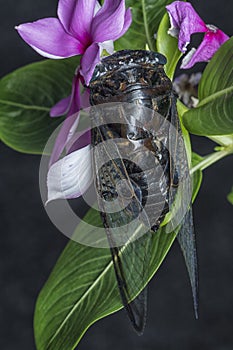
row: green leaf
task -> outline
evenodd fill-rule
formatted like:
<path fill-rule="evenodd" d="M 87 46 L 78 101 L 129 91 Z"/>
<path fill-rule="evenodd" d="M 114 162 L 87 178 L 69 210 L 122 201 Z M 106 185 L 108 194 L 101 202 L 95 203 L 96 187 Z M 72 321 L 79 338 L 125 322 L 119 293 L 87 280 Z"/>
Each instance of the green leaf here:
<path fill-rule="evenodd" d="M 194 202 L 200 189 L 200 187 L 202 182 L 203 176 L 203 172 L 200 170 L 196 170 L 192 175 L 192 183 L 193 187 L 192 198 L 192 202 Z M 199 163 L 203 160 L 203 157 L 194 152 L 192 152 L 192 165 L 193 167 Z"/>
<path fill-rule="evenodd" d="M 156 49 L 154 34 L 156 34 L 161 20 L 163 16 L 166 11 L 165 6 L 172 2 L 172 0 L 126 0 L 126 6 L 132 9 L 133 20 L 132 24 L 126 34 L 115 43 L 116 50 L 131 49 L 145 49 L 147 43 L 151 51 Z"/>
<path fill-rule="evenodd" d="M 156 40 L 157 48 L 158 52 L 162 53 L 167 59 L 167 63 L 165 66 L 165 71 L 168 77 L 172 80 L 174 75 L 177 64 L 179 60 L 182 55 L 178 48 L 178 40 L 170 35 L 168 34 L 168 30 L 170 27 L 170 22 L 168 14 L 166 13 L 163 18 L 160 24 L 157 35 L 157 42 Z"/>
<path fill-rule="evenodd" d="M 203 74 L 199 87 L 199 99 L 200 101 L 197 107 L 190 110 L 183 115 L 183 122 L 188 131 L 194 134 L 201 135 L 228 135 L 233 133 L 233 67 L 232 63 L 233 55 L 233 37 L 223 44 L 213 57 L 207 66 Z"/>
<path fill-rule="evenodd" d="M 16 150 L 27 153 L 41 154 L 46 143 L 51 134 L 63 119 L 59 118 L 51 118 L 49 115 L 50 108 L 60 100 L 70 94 L 72 81 L 75 70 L 78 64 L 78 57 L 65 60 L 46 60 L 38 63 L 34 63 L 19 69 L 8 75 L 0 80 L 0 137 L 4 143 Z"/>
<path fill-rule="evenodd" d="M 228 194 L 227 198 L 229 202 L 233 205 L 233 186 L 231 190 L 232 191 Z"/>
<path fill-rule="evenodd" d="M 88 247 L 72 241 L 67 246 L 58 261 L 52 273 L 40 294 L 37 301 L 34 321 L 35 335 L 37 350 L 70 350 L 75 348 L 83 335 L 90 326 L 99 319 L 104 317 L 118 310 L 122 307 L 116 282 L 115 274 L 110 254 L 109 249 Z M 152 253 L 149 280 L 159 267 L 171 246 L 176 236 L 174 233 L 164 233 L 161 228 L 152 238 Z M 90 210 L 86 218 L 87 221 L 94 226 L 99 226 L 101 222 L 98 212 Z M 96 228 L 88 229 L 83 221 L 78 228 L 77 234 L 83 234 L 84 230 L 90 236 Z"/>

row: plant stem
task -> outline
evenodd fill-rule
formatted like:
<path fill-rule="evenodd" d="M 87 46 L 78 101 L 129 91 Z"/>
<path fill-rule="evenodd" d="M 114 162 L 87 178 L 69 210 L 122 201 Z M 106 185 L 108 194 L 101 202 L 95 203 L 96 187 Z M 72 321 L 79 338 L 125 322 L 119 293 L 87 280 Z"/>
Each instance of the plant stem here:
<path fill-rule="evenodd" d="M 147 17 L 145 4 L 145 0 L 142 0 L 142 4 L 143 18 L 145 31 L 147 39 L 147 43 L 149 47 L 149 48 L 152 52 L 154 50 L 154 46 L 153 44 L 150 36 L 148 24 Z"/>
<path fill-rule="evenodd" d="M 220 145 L 225 146 L 233 145 L 233 134 L 231 135 L 214 136 L 207 136 L 209 139 L 215 142 Z"/>
<path fill-rule="evenodd" d="M 207 156 L 199 163 L 192 168 L 191 167 L 190 174 L 192 174 L 198 170 L 203 170 L 205 169 L 219 160 L 232 153 L 233 153 L 233 148 L 232 146 L 230 147 L 226 147 L 226 148 L 222 150 L 211 154 Z"/>

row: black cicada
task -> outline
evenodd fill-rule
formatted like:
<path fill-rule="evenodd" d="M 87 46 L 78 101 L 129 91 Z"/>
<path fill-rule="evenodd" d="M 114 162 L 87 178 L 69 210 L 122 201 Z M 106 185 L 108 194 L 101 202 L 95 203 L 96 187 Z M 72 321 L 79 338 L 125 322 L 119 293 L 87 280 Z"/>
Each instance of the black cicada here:
<path fill-rule="evenodd" d="M 140 50 L 136 51 L 127 50 L 118 52 L 104 59 L 96 68 L 90 84 L 90 99 L 92 107 L 91 111 L 93 159 L 96 176 L 95 180 L 99 207 L 103 224 L 107 235 L 122 302 L 134 327 L 138 333 L 142 333 L 144 328 L 146 315 L 146 285 L 149 275 L 149 266 L 152 254 L 151 247 L 151 239 L 166 218 L 172 213 L 167 225 L 169 231 L 175 230 L 179 231 L 178 237 L 186 262 L 189 272 L 193 291 L 195 310 L 197 309 L 197 295 L 196 258 L 193 227 L 190 203 L 191 191 L 187 159 L 183 140 L 176 108 L 176 97 L 173 91 L 172 84 L 166 75 L 163 68 L 166 63 L 166 58 L 158 53 Z"/>

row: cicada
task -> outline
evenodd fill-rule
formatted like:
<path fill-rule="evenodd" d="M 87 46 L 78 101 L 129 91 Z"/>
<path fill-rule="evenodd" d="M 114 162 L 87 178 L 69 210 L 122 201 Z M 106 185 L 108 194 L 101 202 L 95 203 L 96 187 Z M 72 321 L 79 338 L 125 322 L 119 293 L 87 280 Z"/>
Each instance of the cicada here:
<path fill-rule="evenodd" d="M 93 149 L 93 160 L 95 172 L 95 183 L 100 213 L 107 236 L 110 248 L 117 281 L 122 302 L 133 326 L 139 334 L 143 333 L 146 318 L 147 300 L 146 284 L 150 276 L 149 267 L 153 252 L 151 248 L 151 240 L 167 219 L 168 231 L 176 230 L 189 272 L 194 298 L 195 310 L 197 310 L 197 281 L 196 256 L 191 208 L 191 183 L 186 153 L 176 106 L 176 97 L 170 79 L 165 75 L 164 68 L 167 59 L 159 53 L 141 50 L 125 50 L 104 58 L 96 67 L 90 85 L 91 117 L 92 126 L 91 137 L 91 142 Z M 169 220 L 169 214 L 173 213 Z"/>

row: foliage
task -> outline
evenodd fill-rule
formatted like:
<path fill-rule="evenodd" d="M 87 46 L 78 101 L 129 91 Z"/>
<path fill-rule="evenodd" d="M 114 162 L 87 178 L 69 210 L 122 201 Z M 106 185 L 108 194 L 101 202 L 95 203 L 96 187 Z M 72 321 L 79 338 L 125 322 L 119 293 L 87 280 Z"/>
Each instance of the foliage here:
<path fill-rule="evenodd" d="M 53 118 L 49 117 L 50 108 L 61 99 L 68 96 L 71 90 L 72 80 L 78 61 L 76 57 L 71 59 L 55 61 L 56 60 L 47 60 L 29 65 L 19 69 L 8 75 L 0 80 L 0 139 L 15 150 L 27 153 L 42 154 L 45 144 L 52 133 L 61 122 L 61 119 Z"/>
<path fill-rule="evenodd" d="M 224 135 L 233 134 L 233 117 L 232 113 L 233 107 L 233 87 L 232 83 L 233 77 L 232 54 L 233 50 L 233 37 L 220 47 L 220 48 L 216 53 L 207 66 L 203 74 L 199 87 L 199 103 L 197 108 L 189 110 L 183 117 L 183 122 L 188 131 L 194 134 L 206 136 L 207 135 Z"/>
<path fill-rule="evenodd" d="M 122 306 L 118 293 L 114 271 L 109 249 L 93 248 L 71 241 L 66 247 L 38 298 L 35 313 L 35 337 L 38 350 L 70 350 L 75 348 L 83 335 L 90 326 L 99 319 L 119 310 Z M 14 149 L 22 152 L 39 154 L 43 152 L 44 145 L 55 128 L 60 124 L 63 119 L 50 118 L 49 114 L 50 108 L 60 100 L 70 94 L 73 75 L 79 61 L 77 57 L 61 60 L 46 60 L 42 62 L 31 64 L 15 71 L 0 80 L 0 139 Z M 203 170 L 210 165 L 233 152 L 233 68 L 232 63 L 233 39 L 230 39 L 218 50 L 205 69 L 199 87 L 199 102 L 196 108 L 188 109 L 179 100 L 177 106 L 190 165 L 193 183 L 193 191 L 192 202 L 196 198 L 202 182 Z M 181 55 L 178 49 L 177 40 L 168 34 L 170 23 L 165 7 L 171 0 L 126 0 L 126 6 L 132 8 L 133 22 L 127 33 L 115 43 L 115 50 L 130 49 L 144 49 L 148 47 L 152 50 L 156 50 L 164 54 L 167 58 L 165 69 L 168 76 L 172 79 Z M 176 237 L 177 231 L 165 235 L 163 227 L 152 237 L 152 255 L 148 277 L 148 281 L 152 278 L 161 264 Z M 208 137 L 215 141 L 218 146 L 213 153 L 204 158 L 192 151 L 189 133 Z M 93 225 L 93 230 L 98 226 L 102 225 L 98 212 L 91 209 L 84 220 Z M 81 223 L 74 235 L 85 232 L 88 226 Z M 228 196 L 229 202 L 233 204 L 233 189 Z"/>
<path fill-rule="evenodd" d="M 165 6 L 171 3 L 171 0 L 139 0 L 135 1 L 131 0 L 126 0 L 126 6 L 131 7 L 133 16 L 133 22 L 127 33 L 115 43 L 116 50 L 131 49 L 145 49 L 146 45 L 152 50 L 155 50 L 156 46 L 155 38 L 160 22 L 162 18 L 165 13 Z"/>
<path fill-rule="evenodd" d="M 35 330 L 37 349 L 46 349 L 67 350 L 74 349 L 88 327 L 99 319 L 116 311 L 122 308 L 118 290 L 112 261 L 109 249 L 90 247 L 71 241 L 67 246 L 58 261 L 49 279 L 41 292 L 37 301 L 35 316 Z M 174 233 L 167 234 L 161 229 L 152 237 L 152 254 L 148 281 L 155 274 L 176 236 Z M 97 226 L 101 224 L 99 213 L 91 210 L 84 220 L 94 227 L 87 232 L 87 225 L 80 223 L 75 235 L 79 235 L 85 230 L 88 235 L 91 235 Z M 122 254 L 125 254 L 122 248 Z M 131 256 L 133 262 L 134 257 Z"/>

